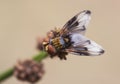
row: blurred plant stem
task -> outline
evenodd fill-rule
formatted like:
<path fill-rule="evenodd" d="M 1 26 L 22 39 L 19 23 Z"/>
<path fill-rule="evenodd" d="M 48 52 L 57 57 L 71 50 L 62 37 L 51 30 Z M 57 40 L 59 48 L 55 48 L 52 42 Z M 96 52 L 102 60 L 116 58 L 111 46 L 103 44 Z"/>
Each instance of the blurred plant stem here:
<path fill-rule="evenodd" d="M 0 84 L 1 84 L 2 81 L 7 79 L 8 78 L 13 75 L 14 69 L 14 67 L 10 68 L 2 73 L 0 73 Z M 40 62 L 40 61 L 48 56 L 47 52 L 41 51 L 40 53 L 34 56 L 33 55 L 33 60 L 38 61 L 36 62 Z"/>

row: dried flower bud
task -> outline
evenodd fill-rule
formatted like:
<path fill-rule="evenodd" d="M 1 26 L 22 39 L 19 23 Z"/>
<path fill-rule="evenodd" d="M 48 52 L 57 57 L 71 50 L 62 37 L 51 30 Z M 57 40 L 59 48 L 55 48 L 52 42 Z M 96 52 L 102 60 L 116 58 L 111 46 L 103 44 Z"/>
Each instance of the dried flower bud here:
<path fill-rule="evenodd" d="M 42 44 L 43 42 L 43 38 L 39 37 L 37 39 L 37 49 L 42 50 L 43 50 Z"/>
<path fill-rule="evenodd" d="M 20 80 L 27 81 L 32 83 L 36 82 L 40 79 L 41 79 L 44 73 L 45 72 L 43 68 L 43 64 L 42 63 L 38 63 L 32 60 L 26 60 L 22 62 L 20 60 L 15 66 L 14 71 L 14 75 Z"/>

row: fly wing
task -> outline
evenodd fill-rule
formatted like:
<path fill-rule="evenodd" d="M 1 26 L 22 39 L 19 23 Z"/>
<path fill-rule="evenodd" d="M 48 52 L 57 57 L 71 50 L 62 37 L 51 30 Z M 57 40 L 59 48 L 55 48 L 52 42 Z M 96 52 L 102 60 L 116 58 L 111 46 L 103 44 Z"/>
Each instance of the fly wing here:
<path fill-rule="evenodd" d="M 86 27 L 89 22 L 91 17 L 90 18 L 91 12 L 89 10 L 85 10 L 81 12 L 76 15 L 72 18 L 64 25 L 62 30 L 63 32 L 63 34 L 77 32 L 81 33 L 79 34 L 84 34 L 84 33 L 86 29 Z"/>
<path fill-rule="evenodd" d="M 80 55 L 92 56 L 99 55 L 103 54 L 104 52 L 103 48 L 99 45 L 93 41 L 87 38 L 80 34 L 76 33 L 75 34 L 71 34 L 70 36 L 72 45 L 68 50 L 67 48 L 67 51 L 73 54 Z"/>

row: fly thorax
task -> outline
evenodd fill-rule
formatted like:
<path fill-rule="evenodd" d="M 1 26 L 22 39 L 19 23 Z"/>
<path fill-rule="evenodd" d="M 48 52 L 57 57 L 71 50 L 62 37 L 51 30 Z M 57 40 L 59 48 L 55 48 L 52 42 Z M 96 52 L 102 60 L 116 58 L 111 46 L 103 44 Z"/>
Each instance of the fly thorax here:
<path fill-rule="evenodd" d="M 50 39 L 50 44 L 54 46 L 56 50 L 59 50 L 64 48 L 65 46 L 65 42 L 63 38 L 61 37 L 56 37 L 52 39 Z"/>

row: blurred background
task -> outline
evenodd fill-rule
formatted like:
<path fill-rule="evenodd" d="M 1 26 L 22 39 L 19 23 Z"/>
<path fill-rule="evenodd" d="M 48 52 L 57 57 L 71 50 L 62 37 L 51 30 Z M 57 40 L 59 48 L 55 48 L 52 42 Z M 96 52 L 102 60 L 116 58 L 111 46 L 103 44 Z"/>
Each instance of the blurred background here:
<path fill-rule="evenodd" d="M 48 58 L 44 60 L 45 67 L 46 71 L 46 73 L 41 81 L 40 81 L 35 84 L 120 84 L 120 49 L 119 45 L 120 41 L 120 1 L 118 0 L 0 0 L 0 72 L 4 71 L 5 70 L 14 65 L 17 61 L 19 59 L 32 58 L 30 57 L 37 53 L 36 46 L 36 38 L 39 36 L 45 36 L 47 31 L 48 31 L 55 28 L 53 27 L 59 27 L 61 28 L 68 20 L 79 12 L 83 10 L 91 10 L 92 12 L 92 18 L 90 24 L 88 25 L 88 29 L 86 33 L 86 36 L 97 42 L 99 44 L 103 46 L 106 52 L 103 55 L 94 57 L 69 55 L 67 57 L 67 61 L 62 61 L 57 58 L 52 59 Z M 14 77 L 12 77 L 2 83 L 3 84 L 30 84 L 28 83 L 19 81 Z"/>

